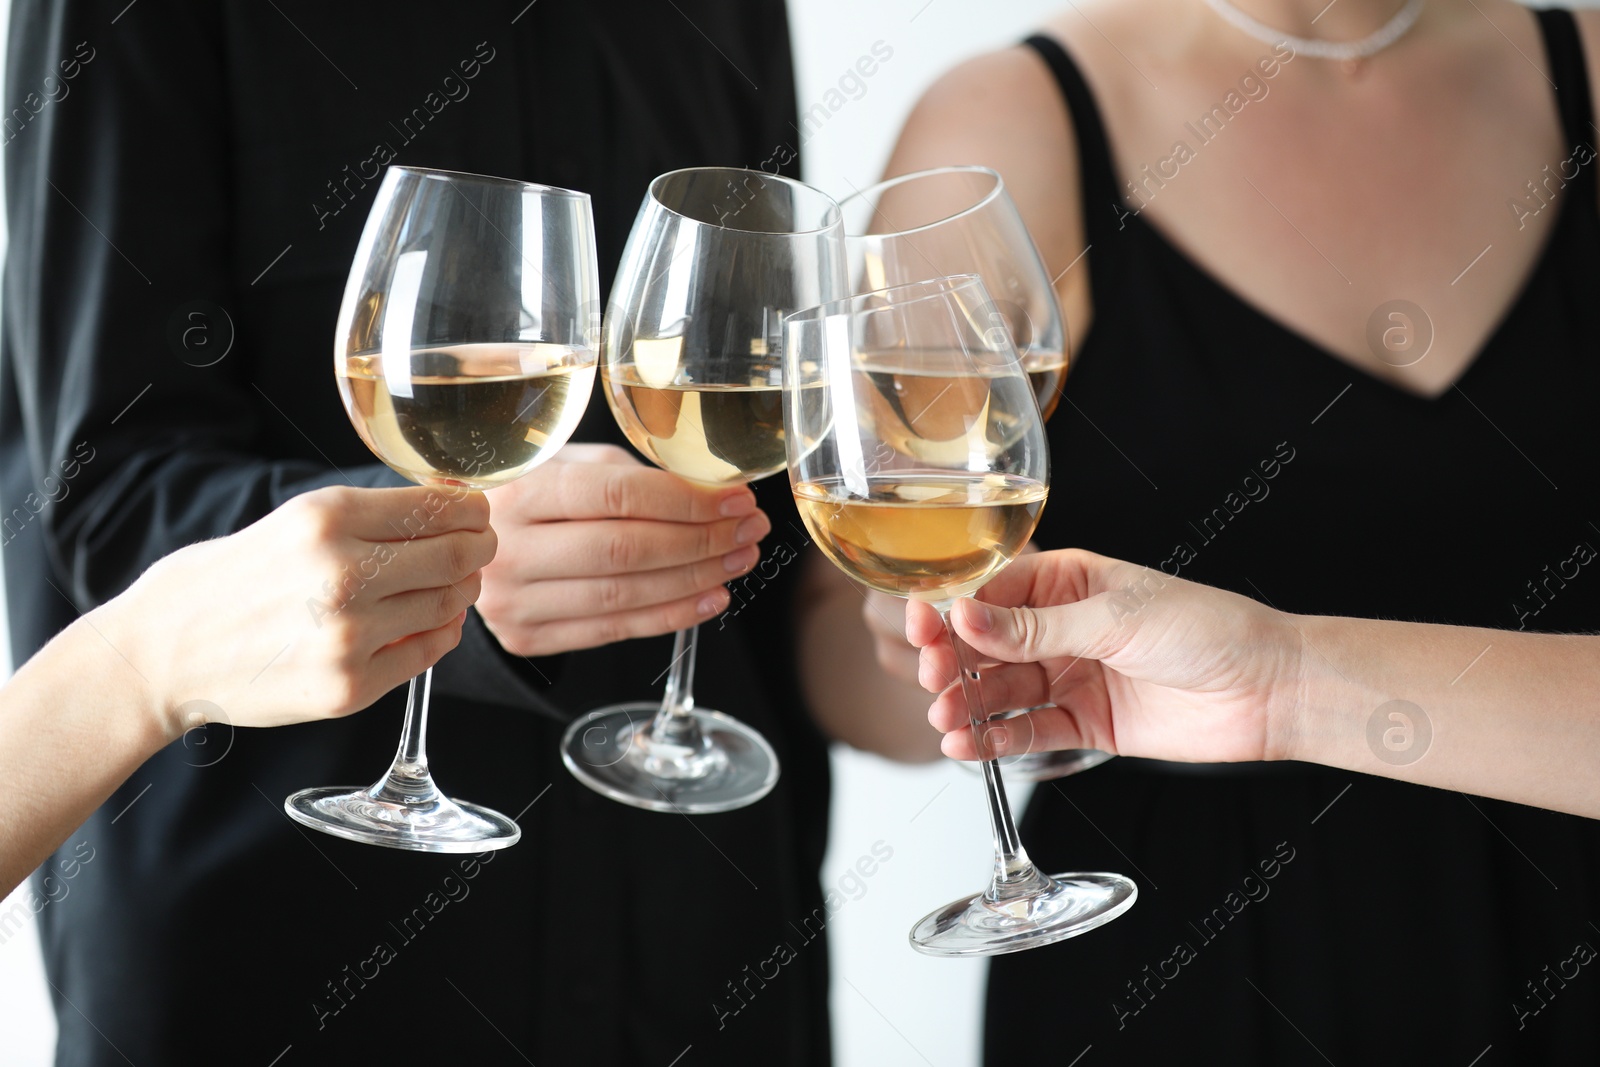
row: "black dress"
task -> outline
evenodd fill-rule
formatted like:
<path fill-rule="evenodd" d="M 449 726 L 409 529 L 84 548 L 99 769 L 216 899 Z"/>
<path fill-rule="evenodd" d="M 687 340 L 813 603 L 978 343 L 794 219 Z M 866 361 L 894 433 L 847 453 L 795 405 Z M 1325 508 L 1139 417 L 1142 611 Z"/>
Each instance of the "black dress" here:
<path fill-rule="evenodd" d="M 1047 547 L 1075 544 L 1257 597 L 1289 611 L 1555 631 L 1600 629 L 1600 571 L 1579 562 L 1600 545 L 1600 453 L 1593 422 L 1600 381 L 1600 234 L 1593 164 L 1563 194 L 1560 219 L 1526 287 L 1459 384 L 1435 400 L 1419 399 L 1364 374 L 1262 314 L 1178 252 L 1141 218 L 1121 210 L 1104 130 L 1088 87 L 1058 43 L 1030 39 L 1059 78 L 1078 135 L 1095 320 L 1052 426 L 1053 498 L 1073 505 L 1046 509 L 1038 539 Z M 1119 870 L 1139 882 L 1139 902 L 1113 924 L 1060 946 L 995 959 L 989 984 L 986 1047 L 990 1064 L 1045 1054 L 1063 1064 L 1093 1045 L 1083 1064 L 1594 1064 L 1600 1038 L 1600 822 L 1302 764 L 1198 768 L 1124 759 L 1036 790 L 1022 835 L 1044 870 Z M 1566 144 L 1594 144 L 1589 91 L 1575 26 L 1568 12 L 1539 13 Z M 1470 664 L 1440 663 L 1446 683 Z"/>
<path fill-rule="evenodd" d="M 15 0 L 9 42 L 5 163 L 10 235 L 0 387 L 0 488 L 9 615 L 19 662 L 83 608 L 111 597 L 172 549 L 237 529 L 292 495 L 328 483 L 394 484 L 353 432 L 333 388 L 333 320 L 386 151 L 403 163 L 520 177 L 592 192 L 605 285 L 650 177 L 671 168 L 711 163 L 795 171 L 793 79 L 782 0 L 515 0 L 472 4 Z M 740 812 L 690 819 L 633 810 L 590 793 L 561 766 L 557 743 L 569 718 L 603 703 L 659 695 L 670 637 L 525 663 L 502 654 L 473 615 L 462 645 L 437 668 L 429 745 L 442 788 L 521 818 L 523 841 L 480 862 L 367 847 L 296 829 L 282 814 L 283 797 L 299 787 L 372 781 L 398 740 L 401 691 L 350 720 L 186 738 L 141 768 L 41 871 L 39 925 L 60 1028 L 61 1067 L 366 1062 L 597 1064 L 828 1062 L 826 913 L 818 881 L 828 803 L 826 748 L 799 705 L 787 621 L 795 568 L 773 565 L 793 514 L 785 485 L 759 490 L 776 527 L 731 619 L 704 627 L 699 697 L 747 719 L 775 744 L 783 777 L 770 797 Z M 604 401 L 595 402 L 579 439 L 618 439 Z"/>

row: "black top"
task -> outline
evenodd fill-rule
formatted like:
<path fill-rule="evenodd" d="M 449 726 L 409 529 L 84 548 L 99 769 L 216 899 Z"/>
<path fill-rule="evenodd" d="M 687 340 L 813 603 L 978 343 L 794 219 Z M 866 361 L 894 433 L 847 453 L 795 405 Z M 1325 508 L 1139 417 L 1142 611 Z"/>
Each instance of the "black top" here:
<path fill-rule="evenodd" d="M 1095 320 L 1051 426 L 1055 483 L 1038 538 L 1046 547 L 1074 544 L 1257 597 L 1286 610 L 1550 631 L 1600 629 L 1600 573 L 1589 573 L 1600 538 L 1600 475 L 1592 412 L 1600 389 L 1600 222 L 1592 163 L 1563 192 L 1559 221 L 1523 292 L 1459 384 L 1435 400 L 1419 399 L 1361 372 L 1266 316 L 1193 263 L 1121 203 L 1103 126 L 1086 83 L 1057 42 L 1029 39 L 1057 74 L 1077 132 Z M 1143 761 L 1120 760 L 1036 790 L 1022 836 L 1045 870 L 1119 870 L 1139 882 L 1139 902 L 1114 924 L 1057 947 L 998 958 L 990 971 L 988 1061 L 1008 1064 L 1043 1050 L 1065 1063 L 1090 1044 L 1094 1063 L 1365 1064 L 1471 1063 L 1492 1044 L 1486 1063 L 1592 1063 L 1600 1040 L 1600 981 L 1590 974 L 1600 931 L 1600 822 L 1302 764 L 1192 770 Z M 1539 13 L 1567 145 L 1594 145 L 1588 85 L 1572 16 L 1554 11 Z M 1439 663 L 1446 682 L 1471 664 Z"/>
<path fill-rule="evenodd" d="M 237 529 L 293 495 L 326 483 L 395 484 L 353 432 L 333 388 L 332 339 L 342 288 L 385 153 L 400 162 L 518 177 L 591 192 L 606 283 L 650 177 L 677 166 L 723 164 L 795 171 L 793 76 L 782 0 L 554 0 L 461 4 L 15 0 L 6 88 L 6 192 L 10 235 L 0 389 L 0 468 L 5 574 L 15 656 L 27 657 L 80 610 L 111 597 L 166 552 Z M 153 758 L 43 869 L 59 880 L 74 858 L 69 896 L 43 909 L 40 930 L 61 1027 L 59 1065 L 349 1063 L 400 1050 L 422 1063 L 670 1063 L 693 1044 L 692 1063 L 822 1063 L 828 1061 L 826 911 L 817 881 L 829 802 L 825 746 L 799 707 L 788 626 L 793 568 L 774 563 L 779 544 L 802 545 L 785 485 L 760 487 L 776 529 L 726 623 L 704 627 L 699 698 L 743 717 L 773 741 L 783 776 L 770 797 L 740 812 L 692 819 L 636 811 L 590 793 L 560 765 L 557 742 L 570 717 L 607 702 L 658 696 L 670 637 L 527 663 L 503 655 L 476 620 L 436 673 L 430 752 L 445 790 L 520 817 L 523 842 L 481 864 L 351 844 L 295 828 L 282 813 L 283 796 L 300 787 L 372 781 L 398 741 L 400 693 L 346 721 L 188 739 Z M 595 401 L 583 437 L 619 440 L 603 401 Z"/>

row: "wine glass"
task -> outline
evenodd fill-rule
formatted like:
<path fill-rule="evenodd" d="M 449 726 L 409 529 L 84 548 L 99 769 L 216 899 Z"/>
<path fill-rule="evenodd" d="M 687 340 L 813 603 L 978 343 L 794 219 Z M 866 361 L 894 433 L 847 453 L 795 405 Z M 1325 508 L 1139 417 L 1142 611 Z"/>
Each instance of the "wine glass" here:
<path fill-rule="evenodd" d="M 656 465 L 692 482 L 717 486 L 748 482 L 782 471 L 786 463 L 779 325 L 783 313 L 845 295 L 842 233 L 837 205 L 828 196 L 798 181 L 757 171 L 696 167 L 664 174 L 652 181 L 630 236 L 607 307 L 601 345 L 604 392 L 619 424 L 634 446 Z M 697 627 L 677 633 L 663 700 L 604 707 L 574 721 L 563 740 L 563 760 L 578 779 L 610 798 L 650 811 L 709 813 L 741 808 L 764 797 L 778 780 L 778 758 L 762 735 L 731 716 L 696 705 L 692 693 Z"/>
<path fill-rule="evenodd" d="M 335 367 L 341 398 L 358 433 L 377 457 L 404 477 L 449 495 L 485 489 L 514 480 L 550 457 L 568 440 L 586 405 L 595 379 L 598 285 L 590 198 L 584 193 L 498 178 L 393 165 L 387 170 L 358 245 L 336 327 Z M 292 794 L 284 803 L 289 816 L 310 827 L 351 840 L 414 851 L 475 852 L 510 846 L 521 836 L 516 822 L 491 809 L 445 797 L 433 783 L 424 747 L 432 669 L 410 683 L 401 741 L 391 769 L 371 787 L 316 787 Z M 408 524 L 398 537 L 420 534 L 425 515 Z"/>
<path fill-rule="evenodd" d="M 982 166 L 946 166 L 890 178 L 841 200 L 852 292 L 861 293 L 934 277 L 970 273 L 981 277 L 1013 342 L 1034 389 L 1043 420 L 1049 419 L 1060 401 L 1069 360 L 1069 342 L 1054 282 L 998 172 Z M 1063 777 L 1110 760 L 1113 755 L 1089 748 L 1021 753 L 1000 759 L 1008 777 L 1037 783 Z M 1032 709 L 1020 709 L 1004 717 L 1022 716 Z"/>
<path fill-rule="evenodd" d="M 919 921 L 909 935 L 916 950 L 938 956 L 992 955 L 1039 947 L 1085 932 L 1118 916 L 1135 902 L 1136 886 L 1122 875 L 1104 873 L 1043 874 L 1030 862 L 1017 837 L 997 763 L 973 652 L 951 630 L 948 613 L 956 599 L 973 595 L 1027 544 L 1046 500 L 1049 451 L 1034 394 L 1007 330 L 994 324 L 995 307 L 977 276 L 965 275 L 919 282 L 851 297 L 793 314 L 785 320 L 783 341 L 790 478 L 797 507 L 817 546 L 848 576 L 876 590 L 929 603 L 939 612 L 954 645 L 980 756 L 995 847 L 995 870 L 987 890 L 954 902 Z"/>

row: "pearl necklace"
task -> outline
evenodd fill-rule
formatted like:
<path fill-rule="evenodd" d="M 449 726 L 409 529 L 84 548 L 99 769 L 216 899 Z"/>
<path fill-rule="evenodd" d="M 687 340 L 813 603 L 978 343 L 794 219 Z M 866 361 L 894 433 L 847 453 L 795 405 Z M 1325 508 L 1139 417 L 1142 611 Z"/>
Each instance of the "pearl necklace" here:
<path fill-rule="evenodd" d="M 1258 21 L 1241 10 L 1228 0 L 1205 0 L 1226 21 L 1243 32 L 1267 44 L 1287 43 L 1298 55 L 1349 62 L 1369 58 L 1392 44 L 1407 32 L 1420 15 L 1426 0 L 1407 0 L 1403 7 L 1384 25 L 1367 37 L 1354 41 L 1338 42 L 1297 37 L 1281 32 Z"/>

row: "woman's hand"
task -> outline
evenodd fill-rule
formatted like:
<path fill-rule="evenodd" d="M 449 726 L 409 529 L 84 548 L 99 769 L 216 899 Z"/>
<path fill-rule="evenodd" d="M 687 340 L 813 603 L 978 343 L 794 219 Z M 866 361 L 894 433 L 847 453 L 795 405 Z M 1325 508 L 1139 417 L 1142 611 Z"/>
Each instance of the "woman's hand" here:
<path fill-rule="evenodd" d="M 1284 749 L 1275 740 L 1299 693 L 1301 638 L 1289 617 L 1249 599 L 1074 549 L 1021 556 L 979 593 L 983 603 L 962 600 L 951 613 L 955 629 L 983 663 L 983 691 L 989 714 L 1043 704 L 1056 705 L 992 725 L 987 734 L 997 754 L 1086 747 L 1126 755 L 1186 761 L 1234 761 L 1284 758 Z M 955 653 L 933 608 L 911 601 L 907 611 L 907 636 L 921 651 L 921 684 L 939 695 L 928 712 L 931 724 L 944 733 L 943 752 L 956 759 L 976 759 L 977 750 L 958 676 Z"/>
<path fill-rule="evenodd" d="M 496 541 L 483 495 L 422 488 L 362 489 L 335 487 L 303 494 L 232 536 L 187 547 L 155 563 L 128 591 L 84 617 L 135 673 L 167 739 L 216 718 L 238 726 L 269 726 L 352 713 L 433 664 L 459 642 L 465 611 L 479 595 L 482 569 L 495 557 Z"/>
<path fill-rule="evenodd" d="M 680 630 L 712 618 L 727 607 L 730 596 L 722 584 L 749 572 L 759 559 L 758 543 L 772 528 L 748 487 L 702 487 L 641 463 L 624 450 L 610 445 L 568 444 L 548 462 L 526 476 L 488 493 L 501 552 L 486 572 L 478 613 L 506 651 L 523 656 L 547 655 Z"/>

